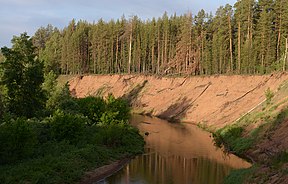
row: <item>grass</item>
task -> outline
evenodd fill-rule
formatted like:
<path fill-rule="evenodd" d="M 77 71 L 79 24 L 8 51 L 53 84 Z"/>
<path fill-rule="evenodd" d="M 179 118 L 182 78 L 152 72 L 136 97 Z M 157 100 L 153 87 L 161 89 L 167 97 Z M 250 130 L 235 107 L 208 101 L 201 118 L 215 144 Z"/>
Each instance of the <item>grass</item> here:
<path fill-rule="evenodd" d="M 244 183 L 245 179 L 246 181 L 247 179 L 253 172 L 256 168 L 255 166 L 253 167 L 251 167 L 247 169 L 243 169 L 235 170 L 231 171 L 231 172 L 224 180 L 223 184 L 240 184 Z"/>
<path fill-rule="evenodd" d="M 245 157 L 245 153 L 250 149 L 252 149 L 255 144 L 264 138 L 270 136 L 273 132 L 288 116 L 288 108 L 282 105 L 287 104 L 288 98 L 283 98 L 287 92 L 283 91 L 284 87 L 287 88 L 286 83 L 280 87 L 282 96 L 279 97 L 275 96 L 278 100 L 277 104 L 273 104 L 273 95 L 266 91 L 266 97 L 269 98 L 268 102 L 263 105 L 262 109 L 255 109 L 259 111 L 252 112 L 244 116 L 236 122 L 234 124 L 226 126 L 214 132 L 214 138 L 216 145 L 225 147 L 225 149 L 239 156 Z M 257 168 L 254 164 L 251 168 L 232 171 L 225 179 L 224 184 L 240 184 L 250 180 L 249 178 L 253 180 L 254 176 L 260 177 L 256 179 L 266 180 L 265 175 L 255 175 Z M 287 149 L 281 152 L 264 161 L 264 163 L 270 165 L 273 170 L 277 170 L 282 172 L 283 174 L 287 174 L 288 170 L 281 167 L 286 163 L 288 163 L 288 154 Z M 277 107 L 282 106 L 281 111 Z M 279 99 L 283 99 L 280 102 Z"/>
<path fill-rule="evenodd" d="M 33 156 L 29 158 L 6 164 L 0 166 L 0 184 L 23 183 L 39 183 L 43 184 L 62 183 L 77 183 L 81 178 L 85 172 L 109 163 L 118 159 L 129 157 L 143 152 L 144 141 L 141 136 L 136 136 L 136 131 L 132 131 L 126 132 L 126 135 L 121 135 L 124 137 L 121 144 L 116 146 L 103 144 L 103 138 L 109 134 L 105 128 L 96 126 L 86 131 L 86 134 L 88 141 L 83 141 L 76 144 L 72 144 L 68 141 L 48 141 L 43 144 L 39 144 Z M 97 134 L 91 134 L 91 132 L 97 132 Z M 118 126 L 117 131 L 120 129 Z"/>
<path fill-rule="evenodd" d="M 288 163 L 288 152 L 286 151 L 281 151 L 281 152 L 274 156 L 273 157 L 271 160 L 271 165 L 272 167 L 278 169 L 276 168 L 281 168 L 282 165 L 286 163 Z"/>
<path fill-rule="evenodd" d="M 45 184 L 52 183 L 74 183 L 80 179 L 84 172 L 95 167 L 98 167 L 109 162 L 112 159 L 117 159 L 121 158 L 122 154 L 116 149 L 108 149 L 108 148 L 90 145 L 80 148 L 75 147 L 62 142 L 57 145 L 53 144 L 53 147 L 51 144 L 49 149 L 57 149 L 57 151 L 52 154 L 46 154 L 38 158 L 25 160 L 21 162 L 11 165 L 5 165 L 0 167 L 0 183 L 41 183 Z"/>
<path fill-rule="evenodd" d="M 214 133 L 213 133 L 215 144 L 220 147 L 223 146 L 224 146 L 226 150 L 240 156 L 253 145 L 254 141 L 256 136 L 252 136 L 244 137 L 242 136 L 244 129 L 243 127 L 237 126 L 233 125 L 235 126 L 227 126 L 222 129 L 220 129 Z"/>

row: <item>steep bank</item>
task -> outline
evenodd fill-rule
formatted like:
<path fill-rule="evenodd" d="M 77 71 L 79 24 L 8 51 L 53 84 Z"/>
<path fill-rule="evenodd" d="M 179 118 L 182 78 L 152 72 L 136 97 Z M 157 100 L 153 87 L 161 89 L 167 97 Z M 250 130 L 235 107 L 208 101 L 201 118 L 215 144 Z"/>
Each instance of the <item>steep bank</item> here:
<path fill-rule="evenodd" d="M 281 84 L 288 79 L 288 74 L 283 73 L 261 76 L 212 76 L 202 77 L 174 78 L 132 75 L 116 75 L 94 76 L 76 76 L 69 80 L 70 85 L 70 89 L 75 96 L 80 97 L 91 95 L 106 95 L 112 92 L 116 97 L 123 96 L 129 100 L 135 111 L 146 114 L 149 114 L 163 118 L 179 120 L 196 124 L 200 123 L 206 126 L 218 128 L 233 122 L 265 101 L 265 91 L 269 88 L 275 93 Z"/>
<path fill-rule="evenodd" d="M 117 96 L 122 96 L 130 100 L 131 104 L 136 111 L 163 118 L 179 120 L 199 124 L 218 130 L 223 137 L 222 141 L 226 142 L 229 150 L 237 154 L 243 155 L 249 158 L 253 161 L 254 165 L 252 169 L 232 173 L 226 183 L 242 183 L 243 179 L 247 183 L 288 183 L 288 146 L 287 142 L 288 132 L 288 73 L 280 73 L 265 76 L 221 76 L 178 78 L 172 78 L 130 75 L 92 76 L 76 76 L 70 79 L 70 89 L 75 96 L 82 97 L 89 95 L 104 95 L 111 93 Z M 266 102 L 269 90 L 273 94 L 270 103 Z"/>

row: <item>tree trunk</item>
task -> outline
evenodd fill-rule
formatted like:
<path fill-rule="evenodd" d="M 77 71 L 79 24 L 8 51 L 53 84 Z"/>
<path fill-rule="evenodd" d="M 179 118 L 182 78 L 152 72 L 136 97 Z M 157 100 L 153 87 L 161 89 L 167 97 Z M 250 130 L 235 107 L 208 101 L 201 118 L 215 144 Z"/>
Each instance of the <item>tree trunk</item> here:
<path fill-rule="evenodd" d="M 157 72 L 155 73 L 159 74 L 160 70 L 160 30 L 159 29 L 161 28 L 158 28 L 158 53 L 157 57 L 158 55 L 157 60 Z"/>
<path fill-rule="evenodd" d="M 116 51 L 115 58 L 115 62 L 117 73 L 120 73 L 120 69 L 118 63 L 118 56 L 119 42 L 119 38 L 117 34 L 116 43 Z"/>
<path fill-rule="evenodd" d="M 129 51 L 128 66 L 128 74 L 130 74 L 131 66 L 131 62 L 132 48 L 132 30 L 131 30 L 129 42 Z"/>
<path fill-rule="evenodd" d="M 286 66 L 288 54 L 288 38 L 285 38 L 285 53 L 283 61 L 283 71 L 285 71 L 286 70 Z"/>
<path fill-rule="evenodd" d="M 231 19 L 229 15 L 228 17 L 229 31 L 229 44 L 230 58 L 230 72 L 233 72 L 233 50 L 232 46 L 233 48 L 232 37 L 232 32 Z"/>
<path fill-rule="evenodd" d="M 276 53 L 276 57 L 278 60 L 281 56 L 280 55 L 280 50 L 281 36 L 282 21 L 282 12 L 280 12 L 280 16 L 279 25 L 278 33 L 277 46 Z"/>
<path fill-rule="evenodd" d="M 241 29 L 240 20 L 238 23 L 238 72 L 240 75 L 241 71 Z"/>

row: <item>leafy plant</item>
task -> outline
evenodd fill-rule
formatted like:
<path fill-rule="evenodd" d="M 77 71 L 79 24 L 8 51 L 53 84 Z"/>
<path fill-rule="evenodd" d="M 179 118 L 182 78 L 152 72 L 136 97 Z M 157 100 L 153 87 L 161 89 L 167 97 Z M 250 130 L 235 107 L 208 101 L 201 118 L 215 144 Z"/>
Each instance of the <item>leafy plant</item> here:
<path fill-rule="evenodd" d="M 18 37 L 14 37 L 12 40 L 13 46 L 11 49 L 6 47 L 1 48 L 1 53 L 5 56 L 6 60 L 0 65 L 3 72 L 1 79 L 1 83 L 6 87 L 7 91 L 7 105 L 9 112 L 18 116 L 28 117 L 29 118 L 35 116 L 37 112 L 43 110 L 45 103 L 46 99 L 43 91 L 41 87 L 44 80 L 43 75 L 43 63 L 37 59 L 35 47 L 33 45 L 32 41 L 26 33 L 25 33 Z"/>
<path fill-rule="evenodd" d="M 0 126 L 0 163 L 9 163 L 14 162 L 21 159 L 26 158 L 32 155 L 34 151 L 34 149 L 37 143 L 37 135 L 32 126 L 33 122 L 31 121 L 26 120 L 22 118 L 18 118 L 20 119 L 10 121 L 5 123 Z"/>
<path fill-rule="evenodd" d="M 47 101 L 46 106 L 49 111 L 53 112 L 59 109 L 60 110 L 67 113 L 71 113 L 75 114 L 79 113 L 79 107 L 77 103 L 75 98 L 72 97 L 69 90 L 69 84 L 67 83 L 61 88 L 59 88 L 52 93 L 50 98 Z"/>
<path fill-rule="evenodd" d="M 77 100 L 77 103 L 79 107 L 79 111 L 84 115 L 88 117 L 92 122 L 92 124 L 96 124 L 100 122 L 100 117 L 101 119 L 102 115 L 106 110 L 106 104 L 102 97 L 96 97 L 88 96 L 90 97 L 82 98 Z"/>
<path fill-rule="evenodd" d="M 85 124 L 89 123 L 88 119 L 80 115 L 65 114 L 61 111 L 57 111 L 53 117 L 52 117 L 50 122 L 51 126 L 51 133 L 52 137 L 59 141 L 65 140 L 71 142 L 71 143 L 75 143 L 79 142 L 82 138 L 84 134 Z"/>
<path fill-rule="evenodd" d="M 265 92 L 266 101 L 268 105 L 271 104 L 271 101 L 274 96 L 274 93 L 273 92 L 269 87 Z"/>
<path fill-rule="evenodd" d="M 233 125 L 231 126 L 227 126 L 221 129 L 220 129 L 214 133 L 213 134 L 214 139 L 215 143 L 218 147 L 221 147 L 223 145 L 227 150 L 235 153 L 239 155 L 243 154 L 243 153 L 251 147 L 254 141 L 255 140 L 251 137 L 242 137 L 242 134 L 244 130 L 244 128 L 239 126 Z"/>
<path fill-rule="evenodd" d="M 128 102 L 125 100 L 120 98 L 116 98 L 111 94 L 109 94 L 106 100 L 107 102 L 107 111 L 111 112 L 116 113 L 115 115 L 115 119 L 119 121 L 123 121 L 125 122 L 129 120 L 130 116 L 130 108 Z"/>

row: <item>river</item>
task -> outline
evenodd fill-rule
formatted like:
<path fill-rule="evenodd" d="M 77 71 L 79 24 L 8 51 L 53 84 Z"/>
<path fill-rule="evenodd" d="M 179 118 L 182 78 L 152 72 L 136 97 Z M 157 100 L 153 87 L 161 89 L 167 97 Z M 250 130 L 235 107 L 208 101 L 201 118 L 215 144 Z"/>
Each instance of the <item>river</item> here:
<path fill-rule="evenodd" d="M 239 158 L 234 155 L 227 155 L 220 149 L 214 146 L 213 141 L 210 134 L 193 125 L 189 124 L 171 123 L 161 119 L 148 117 L 146 116 L 134 115 L 131 120 L 131 124 L 137 127 L 145 138 L 146 143 L 145 148 L 145 153 L 131 160 L 129 164 L 125 166 L 119 171 L 113 175 L 97 183 L 106 184 L 221 184 L 224 178 L 232 169 L 245 168 L 250 167 L 250 164 Z"/>

